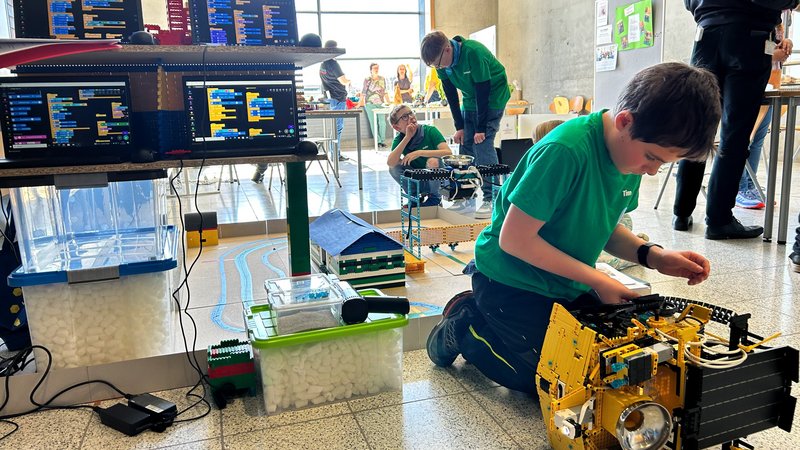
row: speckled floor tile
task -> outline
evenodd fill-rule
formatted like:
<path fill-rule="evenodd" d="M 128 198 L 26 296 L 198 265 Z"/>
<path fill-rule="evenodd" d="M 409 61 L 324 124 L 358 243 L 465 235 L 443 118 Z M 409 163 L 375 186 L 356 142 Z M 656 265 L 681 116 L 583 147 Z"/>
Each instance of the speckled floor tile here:
<path fill-rule="evenodd" d="M 546 449 L 550 448 L 547 438 L 545 426 L 543 421 L 538 399 L 527 394 L 507 389 L 503 387 L 492 388 L 471 393 L 478 402 L 523 449 Z"/>
<path fill-rule="evenodd" d="M 83 441 L 82 449 L 150 449 L 216 438 L 221 436 L 221 413 L 213 406 L 208 415 L 198 420 L 173 424 L 163 433 L 146 431 L 136 436 L 129 437 L 102 424 L 97 415 L 93 415 Z M 153 393 L 155 395 L 175 403 L 179 411 L 192 404 L 195 400 L 184 397 L 189 388 L 185 388 Z M 178 417 L 178 419 L 186 419 L 197 416 L 205 412 L 205 408 L 202 404 Z M 119 400 L 102 401 L 99 406 L 107 407 L 119 402 Z"/>
<path fill-rule="evenodd" d="M 224 448 L 228 450 L 262 450 L 266 448 L 280 450 L 303 450 L 308 449 L 347 450 L 370 449 L 356 421 L 352 415 L 345 415 L 336 417 L 321 419 L 297 424 L 278 427 L 272 427 L 252 432 L 223 436 Z"/>
<path fill-rule="evenodd" d="M 363 430 L 371 449 L 454 449 L 472 448 L 501 449 L 514 448 L 518 447 L 473 397 L 468 394 L 457 395 L 393 406 L 356 413 L 356 419 Z"/>
<path fill-rule="evenodd" d="M 481 373 L 476 367 L 469 363 L 459 355 L 451 367 L 445 369 L 468 391 L 470 391 L 493 388 L 499 385 Z"/>
<path fill-rule="evenodd" d="M 262 395 L 254 397 L 246 397 L 234 399 L 222 412 L 222 426 L 224 435 L 230 435 L 248 432 L 273 427 L 298 423 L 351 413 L 346 402 L 341 402 L 293 411 L 289 411 L 277 414 L 267 415 Z"/>
<path fill-rule="evenodd" d="M 403 392 L 389 392 L 363 398 L 348 401 L 349 406 L 354 412 L 421 400 L 434 398 L 456 393 L 464 392 L 464 387 L 447 371 L 434 365 L 429 359 L 424 349 L 404 353 L 403 364 Z"/>
<path fill-rule="evenodd" d="M 26 449 L 37 450 L 64 449 L 79 449 L 91 416 L 95 414 L 89 410 L 59 410 L 47 411 L 11 419 L 20 426 L 15 433 L 0 441 L 0 450 L 15 450 Z M 12 426 L 6 423 L 0 423 L 0 436 L 4 435 L 12 430 Z"/>
<path fill-rule="evenodd" d="M 172 446 L 161 447 L 157 450 L 220 450 L 223 448 L 222 445 L 221 437 L 218 438 L 184 443 Z"/>

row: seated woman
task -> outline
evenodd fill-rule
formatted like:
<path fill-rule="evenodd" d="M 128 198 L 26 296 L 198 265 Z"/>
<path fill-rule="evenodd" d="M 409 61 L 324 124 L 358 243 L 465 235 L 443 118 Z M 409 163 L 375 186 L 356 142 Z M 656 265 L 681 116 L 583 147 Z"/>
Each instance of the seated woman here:
<path fill-rule="evenodd" d="M 420 206 L 437 206 L 442 202 L 438 191 L 440 182 L 437 180 L 419 181 L 419 192 L 407 192 L 407 187 L 401 181 L 402 174 L 407 169 L 437 168 L 441 166 L 439 158 L 453 154 L 440 131 L 432 125 L 418 125 L 414 112 L 407 105 L 400 105 L 395 107 L 389 115 L 389 119 L 392 126 L 398 133 L 392 144 L 392 150 L 387 159 L 390 174 L 401 185 L 401 189 L 416 198 Z M 413 183 L 411 189 L 416 188 Z"/>

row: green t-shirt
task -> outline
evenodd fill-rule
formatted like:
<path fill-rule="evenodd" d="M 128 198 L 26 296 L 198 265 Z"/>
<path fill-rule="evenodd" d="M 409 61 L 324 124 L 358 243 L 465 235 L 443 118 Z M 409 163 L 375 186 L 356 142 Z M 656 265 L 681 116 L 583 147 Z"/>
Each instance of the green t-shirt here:
<path fill-rule="evenodd" d="M 622 175 L 613 163 L 604 141 L 602 111 L 573 119 L 559 126 L 529 150 L 501 189 L 495 205 L 491 224 L 478 237 L 475 250 L 476 267 L 488 277 L 504 284 L 550 297 L 572 300 L 589 290 L 588 286 L 551 273 L 533 266 L 501 250 L 499 244 L 499 234 L 506 215 L 512 203 L 526 214 L 545 222 L 539 233 L 546 241 L 563 252 L 588 265 L 593 266 L 623 214 L 634 210 L 638 204 L 638 193 L 641 175 Z"/>
<path fill-rule="evenodd" d="M 459 61 L 448 73 L 447 69 L 436 69 L 440 79 L 449 79 L 457 89 L 461 90 L 463 95 L 462 102 L 463 109 L 469 111 L 477 111 L 475 83 L 483 82 L 489 80 L 491 86 L 489 100 L 489 109 L 500 110 L 504 109 L 510 97 L 506 73 L 504 67 L 484 45 L 477 41 L 471 40 L 456 36 L 456 40 L 461 40 L 461 47 Z"/>
<path fill-rule="evenodd" d="M 428 125 L 422 125 L 424 132 L 424 137 L 421 144 L 416 148 L 410 148 L 410 145 L 405 148 L 402 155 L 406 155 L 416 150 L 436 150 L 439 144 L 446 141 L 442 134 L 436 127 Z M 426 163 L 429 158 L 425 157 L 419 157 L 410 162 L 410 166 L 415 169 L 426 168 Z M 391 147 L 392 149 L 396 148 L 405 136 L 403 133 L 398 133 L 393 142 Z"/>

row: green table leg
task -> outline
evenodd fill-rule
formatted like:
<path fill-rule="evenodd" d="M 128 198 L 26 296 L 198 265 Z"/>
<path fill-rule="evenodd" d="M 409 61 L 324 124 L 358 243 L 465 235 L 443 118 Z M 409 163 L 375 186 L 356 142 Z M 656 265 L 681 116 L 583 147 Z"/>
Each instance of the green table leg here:
<path fill-rule="evenodd" d="M 287 162 L 286 168 L 287 212 L 287 232 L 291 271 L 292 276 L 306 275 L 310 273 L 310 247 L 309 240 L 307 186 L 304 162 Z"/>

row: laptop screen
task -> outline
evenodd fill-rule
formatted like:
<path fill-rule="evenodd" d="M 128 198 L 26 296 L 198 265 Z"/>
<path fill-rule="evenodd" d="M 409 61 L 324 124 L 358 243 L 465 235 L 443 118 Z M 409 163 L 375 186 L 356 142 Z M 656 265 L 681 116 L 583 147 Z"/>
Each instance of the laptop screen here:
<path fill-rule="evenodd" d="M 192 152 L 200 152 L 205 149 L 219 156 L 229 156 L 255 154 L 291 153 L 299 143 L 302 133 L 299 125 L 294 74 L 281 75 L 239 76 L 210 76 L 205 79 L 194 77 L 184 77 L 185 109 Z"/>
<path fill-rule="evenodd" d="M 58 0 L 14 0 L 15 22 L 15 33 L 18 38 L 95 39 L 126 39 L 135 31 L 143 30 L 142 7 L 140 0 L 86 0 L 82 1 Z"/>
<path fill-rule="evenodd" d="M 74 157 L 77 162 L 93 162 L 92 158 L 125 160 L 129 157 L 134 146 L 130 118 L 130 94 L 127 81 L 122 79 L 76 79 L 61 81 L 15 77 L 0 78 L 0 125 L 2 129 L 5 155 L 8 159 L 42 158 L 49 157 L 68 159 Z"/>
<path fill-rule="evenodd" d="M 502 140 L 500 150 L 498 157 L 500 163 L 509 166 L 510 170 L 513 171 L 527 151 L 533 146 L 533 140 L 530 138 L 524 138 L 522 139 L 518 139 Z"/>

